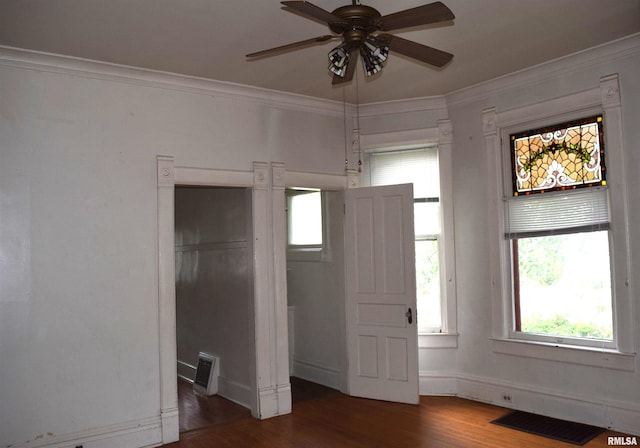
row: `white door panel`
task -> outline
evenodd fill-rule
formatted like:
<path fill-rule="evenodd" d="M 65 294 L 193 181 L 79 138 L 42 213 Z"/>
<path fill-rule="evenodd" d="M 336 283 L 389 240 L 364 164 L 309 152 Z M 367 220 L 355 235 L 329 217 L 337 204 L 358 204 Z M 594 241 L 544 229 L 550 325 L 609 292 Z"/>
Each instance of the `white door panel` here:
<path fill-rule="evenodd" d="M 346 209 L 346 281 L 347 351 L 349 360 L 348 387 L 350 395 L 409 403 L 418 403 L 417 326 L 415 320 L 416 298 L 412 184 L 380 187 L 372 187 L 347 190 L 345 195 Z"/>

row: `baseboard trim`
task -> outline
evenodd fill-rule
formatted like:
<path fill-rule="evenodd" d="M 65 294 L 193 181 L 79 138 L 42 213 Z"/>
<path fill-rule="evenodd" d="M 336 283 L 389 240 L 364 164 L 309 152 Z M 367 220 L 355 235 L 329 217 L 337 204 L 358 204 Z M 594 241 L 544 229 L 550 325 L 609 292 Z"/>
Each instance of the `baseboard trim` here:
<path fill-rule="evenodd" d="M 179 360 L 177 362 L 177 373 L 178 377 L 183 379 L 191 383 L 193 383 L 195 379 L 196 370 L 197 370 L 196 366 L 190 364 Z"/>
<path fill-rule="evenodd" d="M 218 384 L 218 395 L 235 403 L 247 408 L 251 409 L 251 388 L 244 384 L 239 383 L 227 378 L 220 376 Z"/>
<path fill-rule="evenodd" d="M 439 395 L 454 396 L 513 409 L 520 410 L 607 428 L 628 434 L 639 435 L 640 421 L 640 407 L 630 403 L 607 401 L 597 401 L 590 397 L 544 388 L 537 388 L 514 382 L 449 372 L 420 372 L 420 395 Z"/>
<path fill-rule="evenodd" d="M 303 379 L 335 389 L 340 390 L 340 374 L 339 370 L 332 368 L 294 358 L 293 363 L 292 375 Z"/>
<path fill-rule="evenodd" d="M 121 424 L 113 425 L 62 435 L 44 436 L 36 440 L 8 445 L 14 448 L 37 448 L 41 447 L 54 448 L 67 448 L 81 445 L 85 448 L 143 448 L 159 446 L 163 443 L 160 416 L 143 419 L 134 420 Z"/>

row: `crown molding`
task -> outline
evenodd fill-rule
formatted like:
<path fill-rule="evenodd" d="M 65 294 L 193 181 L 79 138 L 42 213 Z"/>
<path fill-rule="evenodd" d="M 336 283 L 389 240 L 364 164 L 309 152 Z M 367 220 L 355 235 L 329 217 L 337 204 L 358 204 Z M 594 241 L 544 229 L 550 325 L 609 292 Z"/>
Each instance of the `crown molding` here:
<path fill-rule="evenodd" d="M 640 32 L 629 36 L 558 58 L 474 85 L 446 94 L 445 98 L 448 105 L 461 104 L 478 101 L 484 99 L 488 96 L 504 91 L 527 87 L 534 83 L 581 71 L 593 67 L 636 56 L 640 54 Z"/>
<path fill-rule="evenodd" d="M 0 46 L 0 66 L 15 67 L 20 69 L 82 77 L 162 89 L 209 95 L 254 103 L 266 106 L 298 111 L 311 112 L 317 114 L 343 117 L 345 113 L 353 114 L 355 109 L 352 104 L 289 93 L 232 83 L 166 72 L 85 59 L 6 46 Z"/>
<path fill-rule="evenodd" d="M 385 115 L 391 115 L 400 113 L 417 112 L 439 110 L 444 111 L 446 116 L 447 104 L 445 96 L 434 96 L 430 97 L 424 97 L 409 99 L 397 100 L 373 103 L 361 104 L 358 111 L 360 117 L 367 117 Z"/>

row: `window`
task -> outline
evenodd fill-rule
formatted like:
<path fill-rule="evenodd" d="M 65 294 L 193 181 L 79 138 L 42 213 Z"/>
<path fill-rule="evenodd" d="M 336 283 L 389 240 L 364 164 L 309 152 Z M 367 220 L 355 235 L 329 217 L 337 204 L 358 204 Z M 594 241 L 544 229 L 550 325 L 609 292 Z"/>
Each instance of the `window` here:
<path fill-rule="evenodd" d="M 621 101 L 618 75 L 601 77 L 599 87 L 499 112 L 492 108 L 483 110 L 482 123 L 487 153 L 490 233 L 488 243 L 488 261 L 491 272 L 492 319 L 492 347 L 496 353 L 628 371 L 635 370 L 632 299 L 630 288 L 629 219 Z"/>
<path fill-rule="evenodd" d="M 368 160 L 368 169 L 369 181 L 372 186 L 413 183 L 414 203 L 417 303 L 418 309 L 417 315 L 418 331 L 424 333 L 441 332 L 443 327 L 442 314 L 440 254 L 441 219 L 440 204 L 440 180 L 437 147 L 433 146 L 426 148 L 418 149 L 374 152 L 370 153 Z"/>
<path fill-rule="evenodd" d="M 513 303 L 513 329 L 515 336 L 557 342 L 570 342 L 577 345 L 613 342 L 612 299 L 609 238 L 609 208 L 605 176 L 606 172 L 602 116 L 598 115 L 545 128 L 531 130 L 510 135 L 512 198 L 507 201 L 506 236 L 511 242 Z"/>
<path fill-rule="evenodd" d="M 288 258 L 299 260 L 320 260 L 325 256 L 326 236 L 324 221 L 324 201 L 323 194 L 320 190 L 310 189 L 286 189 L 286 196 Z"/>

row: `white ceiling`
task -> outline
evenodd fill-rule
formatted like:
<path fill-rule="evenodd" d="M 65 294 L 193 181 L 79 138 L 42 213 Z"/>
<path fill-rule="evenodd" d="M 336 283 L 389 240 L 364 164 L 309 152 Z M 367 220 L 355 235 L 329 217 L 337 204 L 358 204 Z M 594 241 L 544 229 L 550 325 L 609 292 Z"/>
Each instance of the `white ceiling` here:
<path fill-rule="evenodd" d="M 331 77 L 327 69 L 327 52 L 338 44 L 334 41 L 261 60 L 246 61 L 245 54 L 329 33 L 327 26 L 283 10 L 277 0 L 0 0 L 0 45 L 29 49 L 231 82 L 341 101 L 344 89 L 331 86 Z M 381 74 L 365 80 L 358 65 L 358 101 L 366 103 L 445 94 L 496 77 L 632 34 L 640 32 L 640 0 L 442 0 L 457 16 L 452 25 L 433 25 L 394 32 L 401 36 L 455 54 L 453 61 L 442 70 L 392 54 Z M 428 3 L 430 0 L 362 0 L 363 4 L 376 8 L 383 15 Z M 313 0 L 314 4 L 330 11 L 346 4 L 351 0 Z M 346 90 L 347 99 L 355 101 L 355 80 Z"/>

